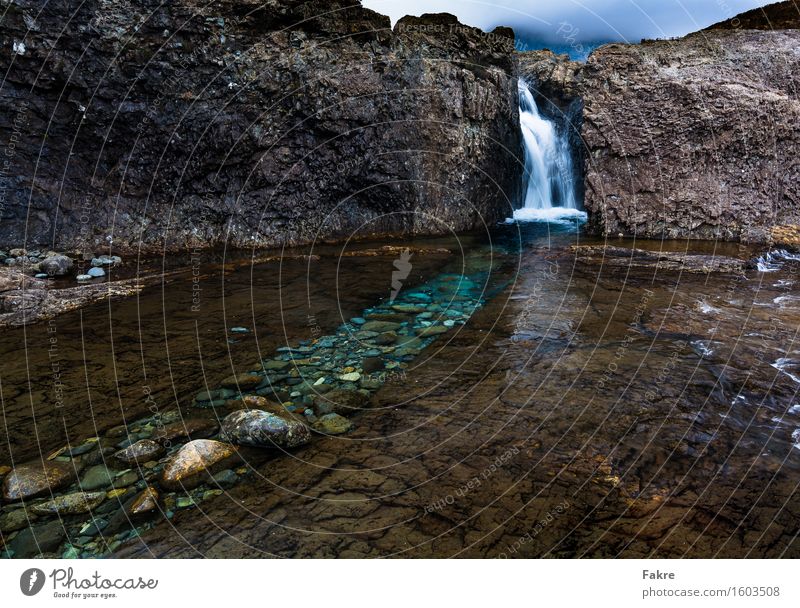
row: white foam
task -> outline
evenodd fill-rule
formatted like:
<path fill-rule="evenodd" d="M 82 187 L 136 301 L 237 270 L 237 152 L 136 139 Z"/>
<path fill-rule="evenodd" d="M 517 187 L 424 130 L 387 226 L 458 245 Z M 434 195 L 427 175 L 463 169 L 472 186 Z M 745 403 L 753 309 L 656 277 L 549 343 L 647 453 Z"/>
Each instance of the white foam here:
<path fill-rule="evenodd" d="M 507 224 L 515 221 L 528 222 L 545 222 L 571 224 L 585 222 L 587 218 L 587 213 L 581 210 L 572 208 L 554 207 L 540 209 L 525 207 L 514 211 L 513 217 L 506 220 Z"/>
<path fill-rule="evenodd" d="M 780 358 L 770 365 L 790 378 L 796 383 L 800 383 L 800 377 L 786 370 L 788 369 L 795 369 L 797 366 L 797 362 L 791 359 L 787 358 Z"/>
<path fill-rule="evenodd" d="M 800 255 L 791 253 L 786 250 L 780 249 L 779 250 L 769 251 L 759 257 L 757 261 L 757 268 L 759 272 L 774 272 L 781 269 L 784 261 L 800 261 Z"/>

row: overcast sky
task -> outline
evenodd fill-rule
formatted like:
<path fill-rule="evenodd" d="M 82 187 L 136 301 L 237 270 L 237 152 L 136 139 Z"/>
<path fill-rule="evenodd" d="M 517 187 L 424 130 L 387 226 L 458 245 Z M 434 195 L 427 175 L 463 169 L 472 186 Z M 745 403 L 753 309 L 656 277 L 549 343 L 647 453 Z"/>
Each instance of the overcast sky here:
<path fill-rule="evenodd" d="M 512 26 L 520 37 L 548 42 L 568 43 L 588 41 L 622 41 L 637 42 L 642 38 L 651 38 L 680 36 L 732 17 L 741 12 L 771 3 L 773 0 L 453 0 L 362 0 L 363 5 L 391 17 L 393 22 L 408 13 L 418 15 L 427 12 L 448 12 L 457 15 L 461 22 L 489 30 L 498 25 Z"/>

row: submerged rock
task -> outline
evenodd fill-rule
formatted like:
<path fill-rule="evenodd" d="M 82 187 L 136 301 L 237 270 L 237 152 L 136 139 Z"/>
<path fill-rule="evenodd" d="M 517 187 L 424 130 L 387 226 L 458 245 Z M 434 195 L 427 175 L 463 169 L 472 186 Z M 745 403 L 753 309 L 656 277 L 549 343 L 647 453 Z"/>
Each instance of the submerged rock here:
<path fill-rule="evenodd" d="M 245 391 L 253 389 L 257 387 L 263 382 L 265 378 L 257 374 L 249 373 L 244 373 L 238 375 L 229 377 L 222 381 L 221 386 L 226 389 L 241 390 Z"/>
<path fill-rule="evenodd" d="M 52 514 L 65 515 L 71 515 L 85 513 L 89 512 L 101 504 L 106 497 L 106 492 L 79 492 L 56 497 L 43 503 L 35 505 L 30 508 L 32 512 L 38 515 L 48 515 Z"/>
<path fill-rule="evenodd" d="M 35 514 L 24 509 L 19 509 L 7 512 L 0 515 L 0 532 L 7 534 L 24 528 L 28 526 L 37 519 Z"/>
<path fill-rule="evenodd" d="M 416 334 L 420 337 L 429 337 L 439 335 L 448 332 L 448 327 L 441 325 L 431 325 L 431 326 L 419 328 L 416 330 Z"/>
<path fill-rule="evenodd" d="M 12 551 L 15 558 L 31 558 L 42 553 L 54 551 L 58 548 L 66 536 L 66 531 L 61 520 L 55 519 L 44 524 L 24 529 L 8 544 L 8 548 Z"/>
<path fill-rule="evenodd" d="M 380 333 L 394 331 L 400 328 L 401 324 L 396 322 L 376 320 L 370 320 L 361 326 L 362 330 Z"/>
<path fill-rule="evenodd" d="M 151 514 L 157 511 L 158 507 L 159 493 L 154 487 L 146 487 L 135 499 L 129 508 L 129 512 L 132 517 L 143 517 Z"/>
<path fill-rule="evenodd" d="M 322 416 L 315 422 L 313 426 L 314 430 L 324 434 L 336 435 L 345 433 L 352 429 L 352 423 L 346 418 L 335 413 L 330 413 Z"/>
<path fill-rule="evenodd" d="M 369 392 L 352 389 L 339 388 L 330 391 L 324 395 L 316 396 L 315 403 L 315 409 L 318 415 L 330 413 L 353 413 L 356 411 L 368 408 L 371 402 Z"/>
<path fill-rule="evenodd" d="M 109 470 L 106 465 L 98 464 L 87 469 L 80 481 L 80 487 L 84 490 L 94 490 L 110 486 L 116 475 L 116 471 Z"/>
<path fill-rule="evenodd" d="M 166 465 L 161 475 L 161 484 L 164 489 L 175 491 L 182 489 L 191 489 L 202 483 L 220 470 L 229 468 L 240 460 L 239 454 L 235 447 L 229 444 L 207 439 L 198 439 L 190 442 L 183 446 Z"/>
<path fill-rule="evenodd" d="M 308 427 L 298 420 L 288 419 L 267 411 L 250 409 L 233 412 L 222 421 L 220 437 L 225 440 L 238 445 L 245 445 L 255 447 L 273 447 L 294 448 L 308 443 L 311 438 Z"/>
<path fill-rule="evenodd" d="M 73 461 L 68 462 L 54 461 L 42 461 L 24 464 L 17 467 L 3 480 L 3 496 L 5 500 L 12 502 L 47 495 L 69 485 L 76 477 L 77 464 Z"/>
<path fill-rule="evenodd" d="M 116 460 L 128 466 L 141 465 L 148 461 L 155 460 L 164 453 L 164 447 L 158 442 L 148 439 L 143 439 L 134 443 L 128 447 L 114 454 Z"/>

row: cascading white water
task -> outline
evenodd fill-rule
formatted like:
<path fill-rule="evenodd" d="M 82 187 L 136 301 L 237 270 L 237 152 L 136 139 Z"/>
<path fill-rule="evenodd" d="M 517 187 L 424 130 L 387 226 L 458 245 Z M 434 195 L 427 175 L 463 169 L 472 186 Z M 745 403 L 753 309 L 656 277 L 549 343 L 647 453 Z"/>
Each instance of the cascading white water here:
<path fill-rule="evenodd" d="M 518 80 L 520 125 L 523 139 L 525 158 L 525 167 L 523 176 L 524 206 L 514 212 L 514 220 L 553 220 L 580 217 L 585 217 L 585 213 L 579 210 L 575 194 L 573 165 L 568 142 L 564 135 L 558 133 L 553 122 L 541 116 L 533 96 L 524 80 Z"/>

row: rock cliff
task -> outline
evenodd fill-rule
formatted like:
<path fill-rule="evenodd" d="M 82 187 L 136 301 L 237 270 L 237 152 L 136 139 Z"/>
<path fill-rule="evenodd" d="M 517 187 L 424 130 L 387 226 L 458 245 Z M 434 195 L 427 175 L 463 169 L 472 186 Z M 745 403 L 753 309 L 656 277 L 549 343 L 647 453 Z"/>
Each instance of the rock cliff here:
<path fill-rule="evenodd" d="M 517 58 L 520 74 L 536 83 L 539 93 L 561 107 L 579 98 L 583 106 L 579 118 L 585 179 L 585 206 L 595 233 L 653 238 L 700 238 L 768 242 L 795 232 L 800 220 L 800 80 L 800 32 L 796 29 L 761 31 L 754 15 L 675 40 L 645 41 L 638 45 L 612 44 L 595 49 L 584 66 L 547 52 L 521 53 Z M 783 15 L 772 22 L 797 29 L 798 21 L 787 18 L 786 2 L 759 10 L 761 16 Z"/>
<path fill-rule="evenodd" d="M 88 0 L 82 3 L 55 3 L 42 0 L 2 0 L 0 141 L 5 145 L 0 208 L 0 246 L 21 245 L 94 252 L 103 247 L 157 251 L 212 245 L 268 246 L 375 233 L 440 233 L 477 228 L 507 215 L 518 189 L 520 172 L 516 82 L 512 67 L 513 31 L 501 28 L 490 34 L 460 24 L 450 14 L 401 19 L 392 30 L 388 19 L 351 1 L 223 0 L 213 3 L 179 0 L 165 4 L 151 0 Z"/>

